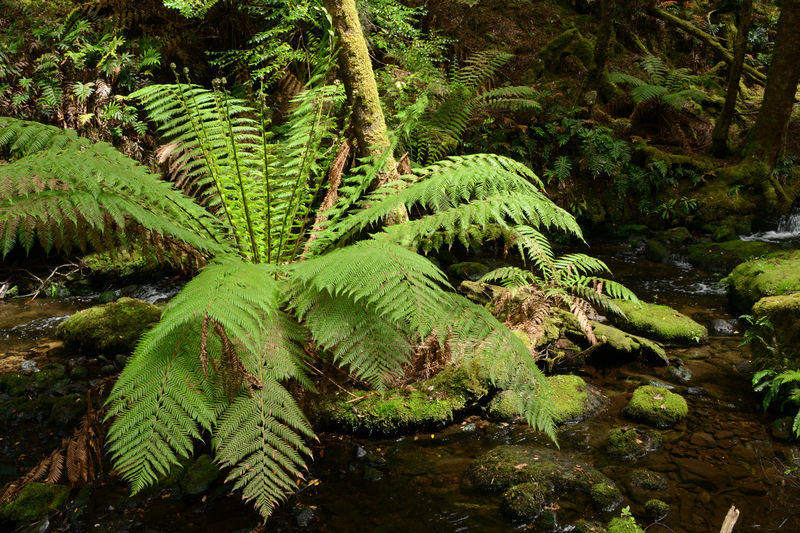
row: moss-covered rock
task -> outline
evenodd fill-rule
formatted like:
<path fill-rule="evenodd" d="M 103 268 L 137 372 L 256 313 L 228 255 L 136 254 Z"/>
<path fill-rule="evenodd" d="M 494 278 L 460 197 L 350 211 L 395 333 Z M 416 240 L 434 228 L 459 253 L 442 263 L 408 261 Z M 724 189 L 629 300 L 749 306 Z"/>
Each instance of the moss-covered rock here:
<path fill-rule="evenodd" d="M 665 244 L 658 240 L 652 239 L 647 241 L 644 252 L 647 259 L 654 262 L 664 263 L 668 261 L 670 254 Z"/>
<path fill-rule="evenodd" d="M 663 491 L 667 489 L 668 485 L 666 477 L 658 473 L 643 469 L 636 469 L 631 474 L 631 484 L 635 487 L 652 491 Z"/>
<path fill-rule="evenodd" d="M 667 516 L 670 510 L 670 505 L 660 499 L 651 499 L 644 503 L 645 511 L 649 519 L 656 521 L 661 520 Z"/>
<path fill-rule="evenodd" d="M 536 520 L 546 509 L 548 502 L 548 495 L 552 492 L 553 487 L 547 484 L 543 484 L 538 482 L 526 482 L 512 487 L 503 494 L 503 509 L 505 513 L 516 519 Z"/>
<path fill-rule="evenodd" d="M 220 469 L 209 455 L 203 454 L 196 459 L 186 470 L 184 475 L 180 482 L 181 489 L 187 494 L 194 495 L 198 495 L 206 492 L 211 485 L 220 475 Z"/>
<path fill-rule="evenodd" d="M 688 413 L 688 407 L 683 397 L 664 388 L 648 385 L 637 387 L 629 403 L 624 409 L 622 413 L 631 418 L 649 423 L 659 428 L 666 428 L 671 427 L 686 417 Z"/>
<path fill-rule="evenodd" d="M 24 486 L 14 500 L 5 504 L 0 504 L 0 518 L 12 521 L 33 521 L 43 517 L 52 511 L 58 510 L 67 500 L 70 489 L 64 485 L 33 482 Z"/>
<path fill-rule="evenodd" d="M 467 298 L 477 304 L 482 305 L 488 304 L 493 300 L 509 289 L 503 287 L 483 282 L 476 281 L 464 280 L 458 285 L 458 291 Z"/>
<path fill-rule="evenodd" d="M 611 456 L 627 459 L 632 459 L 641 457 L 659 448 L 662 442 L 661 434 L 654 430 L 643 430 L 636 428 L 624 428 L 614 428 L 609 431 L 607 439 L 608 440 L 607 451 Z"/>
<path fill-rule="evenodd" d="M 685 227 L 674 227 L 662 232 L 660 238 L 665 242 L 671 244 L 683 244 L 692 239 L 692 236 L 689 230 Z"/>
<path fill-rule="evenodd" d="M 590 496 L 594 505 L 600 510 L 604 512 L 609 512 L 614 510 L 622 503 L 623 499 L 622 494 L 618 487 L 612 484 L 601 482 L 592 486 L 590 490 Z"/>
<path fill-rule="evenodd" d="M 668 366 L 669 362 L 664 348 L 657 343 L 649 339 L 627 333 L 621 330 L 608 325 L 592 322 L 593 331 L 598 341 L 614 351 L 635 355 L 641 355 L 650 360 L 659 362 Z"/>
<path fill-rule="evenodd" d="M 573 375 L 558 375 L 546 377 L 547 381 L 550 388 L 554 411 L 554 421 L 558 424 L 580 421 L 595 413 L 606 404 L 607 400 L 597 388 L 586 383 L 581 377 Z M 487 408 L 489 415 L 496 420 L 517 420 L 520 416 L 520 402 L 516 392 L 507 390 L 498 392 L 489 404 Z"/>
<path fill-rule="evenodd" d="M 70 348 L 77 349 L 85 353 L 114 355 L 120 353 L 131 353 L 140 337 L 160 319 L 161 311 L 158 307 L 133 298 L 121 298 L 115 302 L 92 307 L 74 314 L 58 326 L 57 334 Z"/>
<path fill-rule="evenodd" d="M 689 246 L 688 251 L 690 264 L 709 271 L 727 273 L 741 263 L 753 258 L 760 257 L 774 251 L 774 246 L 768 243 L 756 241 L 744 241 L 737 239 L 729 241 L 716 243 L 700 243 Z"/>
<path fill-rule="evenodd" d="M 761 332 L 760 339 L 756 339 L 750 344 L 755 356 L 754 362 L 758 368 L 772 368 L 778 370 L 794 369 L 800 367 L 800 292 L 783 295 L 766 297 L 759 300 L 753 307 L 752 315 L 756 324 L 762 319 L 767 319 L 772 325 L 772 331 Z M 774 340 L 774 345 L 765 346 L 762 339 Z M 800 270 L 796 275 L 800 278 Z"/>
<path fill-rule="evenodd" d="M 522 446 L 500 446 L 475 459 L 467 470 L 467 476 L 474 487 L 485 490 L 496 491 L 504 491 L 519 484 L 533 482 L 539 483 L 541 487 L 552 486 L 554 492 L 579 491 L 589 495 L 594 484 L 605 483 L 614 486 L 613 482 L 593 467 L 576 461 L 572 458 L 544 448 L 530 448 Z"/>
<path fill-rule="evenodd" d="M 140 277 L 152 277 L 153 273 L 161 271 L 162 267 L 155 255 L 145 255 L 140 250 L 118 249 L 112 251 L 98 252 L 87 255 L 83 259 L 84 264 L 89 268 L 92 277 L 97 281 L 112 281 L 117 282 L 121 279 Z"/>
<path fill-rule="evenodd" d="M 779 252 L 768 255 L 762 258 L 748 261 L 737 266 L 724 280 L 727 288 L 729 301 L 737 310 L 744 313 L 749 312 L 752 306 L 760 299 L 769 296 L 776 296 L 800 291 L 800 249 L 788 252 Z"/>
<path fill-rule="evenodd" d="M 430 379 L 407 386 L 389 389 L 382 394 L 372 391 L 355 390 L 350 392 L 361 399 L 353 402 L 353 396 L 338 392 L 321 399 L 313 410 L 321 425 L 350 432 L 386 435 L 443 425 L 452 421 L 456 413 L 463 410 L 485 396 L 488 392 L 477 365 L 461 365 L 446 368 Z"/>
<path fill-rule="evenodd" d="M 25 393 L 26 389 L 32 382 L 31 378 L 17 374 L 9 373 L 4 374 L 0 374 L 0 393 L 7 393 L 9 396 L 14 397 L 20 396 Z"/>
<path fill-rule="evenodd" d="M 485 264 L 477 262 L 462 262 L 454 264 L 447 268 L 447 272 L 452 276 L 465 280 L 476 282 L 487 273 L 491 271 L 491 268 Z"/>
<path fill-rule="evenodd" d="M 708 337 L 707 329 L 690 318 L 667 306 L 641 302 L 639 303 L 629 301 L 617 300 L 616 303 L 625 314 L 624 318 L 615 319 L 617 326 L 622 330 L 639 335 L 661 342 L 674 345 L 686 345 L 707 343 Z"/>

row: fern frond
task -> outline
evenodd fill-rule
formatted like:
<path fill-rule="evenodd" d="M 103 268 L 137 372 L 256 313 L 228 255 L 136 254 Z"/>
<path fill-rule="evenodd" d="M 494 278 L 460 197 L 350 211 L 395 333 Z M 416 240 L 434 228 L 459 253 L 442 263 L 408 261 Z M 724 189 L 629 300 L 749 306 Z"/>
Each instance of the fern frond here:
<path fill-rule="evenodd" d="M 540 110 L 541 106 L 536 99 L 540 97 L 540 93 L 531 87 L 521 86 L 514 86 L 510 87 L 503 87 L 484 92 L 477 97 L 477 100 L 484 106 L 491 109 L 517 111 L 533 111 Z"/>
<path fill-rule="evenodd" d="M 211 430 L 225 398 L 220 384 L 225 383 L 226 373 L 231 373 L 241 381 L 248 381 L 233 356 L 240 357 L 245 367 L 253 366 L 246 354 L 261 354 L 264 346 L 269 344 L 267 323 L 278 320 L 282 294 L 275 279 L 275 267 L 229 261 L 205 267 L 167 306 L 160 322 L 144 336 L 109 397 L 108 419 L 115 419 L 109 431 L 110 452 L 116 468 L 136 493 L 164 476 L 180 457 L 189 457 L 193 448 L 193 441 L 200 438 L 200 429 Z M 296 358 L 279 354 L 268 361 L 276 380 L 303 374 Z M 214 324 L 225 335 L 211 336 L 208 324 Z"/>
<path fill-rule="evenodd" d="M 449 302 L 442 288 L 448 286 L 445 275 L 428 260 L 410 250 L 387 241 L 368 240 L 297 264 L 292 266 L 292 305 L 298 317 L 302 319 L 318 343 L 333 354 L 337 363 L 347 364 L 358 377 L 377 385 L 396 374 L 411 355 L 411 346 L 408 339 L 423 339 L 430 334 L 441 317 L 447 315 Z"/>
<path fill-rule="evenodd" d="M 9 164 L 0 165 L 0 229 L 4 256 L 18 243 L 29 249 L 37 237 L 47 251 L 55 244 L 68 251 L 74 245 L 85 248 L 87 230 L 94 247 L 107 247 L 145 231 L 175 238 L 207 253 L 221 253 L 228 249 L 222 237 L 222 229 L 215 217 L 108 144 L 80 138 L 73 132 L 37 123 L 8 118 L 0 118 L 0 149 L 6 149 L 13 159 Z"/>
<path fill-rule="evenodd" d="M 634 103 L 639 104 L 653 100 L 658 100 L 670 92 L 667 88 L 659 85 L 645 84 L 632 89 L 630 93 Z"/>

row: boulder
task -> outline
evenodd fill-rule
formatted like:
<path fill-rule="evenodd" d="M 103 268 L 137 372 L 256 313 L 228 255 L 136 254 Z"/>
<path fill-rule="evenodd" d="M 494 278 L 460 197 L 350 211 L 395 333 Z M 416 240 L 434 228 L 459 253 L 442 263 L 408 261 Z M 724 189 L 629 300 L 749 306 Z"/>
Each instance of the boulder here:
<path fill-rule="evenodd" d="M 629 403 L 623 410 L 623 414 L 634 419 L 649 423 L 659 428 L 670 428 L 686 417 L 688 413 L 688 407 L 683 397 L 664 388 L 648 385 L 637 387 Z"/>
<path fill-rule="evenodd" d="M 659 521 L 666 517 L 671 509 L 668 503 L 658 499 L 650 499 L 644 505 L 646 514 L 649 519 L 653 521 Z"/>
<path fill-rule="evenodd" d="M 446 367 L 432 378 L 410 385 L 390 389 L 384 392 L 353 390 L 350 395 L 340 392 L 321 398 L 314 408 L 314 415 L 323 426 L 349 432 L 384 435 L 390 435 L 444 425 L 453 421 L 455 414 L 465 409 L 484 397 L 488 392 L 477 365 L 463 365 Z"/>
<path fill-rule="evenodd" d="M 573 375 L 558 375 L 546 377 L 547 381 L 550 388 L 554 411 L 554 421 L 558 424 L 580 421 L 594 414 L 606 404 L 607 400 L 597 388 L 586 383 L 581 377 Z M 513 420 L 520 417 L 520 403 L 515 391 L 506 390 L 497 394 L 489 404 L 488 411 L 492 419 L 505 420 Z"/>
<path fill-rule="evenodd" d="M 665 491 L 668 487 L 667 479 L 664 475 L 644 469 L 637 469 L 632 472 L 630 478 L 632 486 L 651 491 Z"/>
<path fill-rule="evenodd" d="M 467 477 L 473 486 L 479 489 L 491 491 L 505 491 L 512 487 L 525 483 L 538 483 L 539 487 L 553 493 L 576 491 L 589 495 L 593 487 L 599 483 L 615 486 L 609 478 L 590 465 L 578 462 L 573 458 L 546 448 L 535 448 L 508 445 L 498 447 L 475 459 L 467 470 Z"/>
<path fill-rule="evenodd" d="M 662 441 L 661 435 L 656 430 L 643 430 L 636 428 L 614 428 L 609 431 L 607 439 L 608 440 L 607 449 L 609 454 L 615 457 L 626 459 L 633 459 L 642 457 L 647 454 L 658 449 L 661 445 Z"/>
<path fill-rule="evenodd" d="M 614 319 L 618 328 L 628 332 L 671 345 L 681 345 L 704 344 L 708 339 L 707 329 L 690 318 L 667 306 L 647 303 L 616 300 L 615 302 L 626 316 Z"/>
<path fill-rule="evenodd" d="M 700 243 L 692 245 L 688 248 L 689 260 L 692 265 L 713 272 L 728 273 L 738 265 L 750 259 L 763 256 L 775 250 L 775 246 L 768 243 L 756 241 L 744 241 L 736 239 L 730 241 L 714 243 Z"/>
<path fill-rule="evenodd" d="M 754 339 L 751 346 L 756 357 L 755 364 L 761 368 L 772 368 L 778 371 L 797 368 L 800 364 L 800 291 L 789 294 L 765 297 L 759 300 L 753 307 L 752 315 L 756 324 L 762 319 L 767 319 L 771 325 L 772 331 L 762 331 L 758 333 L 761 338 L 772 344 L 768 348 L 761 339 Z M 800 270 L 796 275 L 800 279 Z"/>
<path fill-rule="evenodd" d="M 98 354 L 113 355 L 120 353 L 132 353 L 140 337 L 161 318 L 161 309 L 151 304 L 131 298 L 121 298 L 115 302 L 95 306 L 76 313 L 60 324 L 57 329 L 57 336 L 64 341 L 68 348 L 76 349 L 85 353 L 94 355 Z"/>
<path fill-rule="evenodd" d="M 70 490 L 68 486 L 48 483 L 31 482 L 24 486 L 16 497 L 11 501 L 0 505 L 0 519 L 12 521 L 22 521 L 29 522 L 37 520 L 45 516 L 50 512 L 58 510 L 67 500 Z"/>
<path fill-rule="evenodd" d="M 724 280 L 727 289 L 729 301 L 737 310 L 743 313 L 748 313 L 756 302 L 765 297 L 783 295 L 800 291 L 800 250 L 774 253 L 762 258 L 748 261 L 737 266 Z"/>

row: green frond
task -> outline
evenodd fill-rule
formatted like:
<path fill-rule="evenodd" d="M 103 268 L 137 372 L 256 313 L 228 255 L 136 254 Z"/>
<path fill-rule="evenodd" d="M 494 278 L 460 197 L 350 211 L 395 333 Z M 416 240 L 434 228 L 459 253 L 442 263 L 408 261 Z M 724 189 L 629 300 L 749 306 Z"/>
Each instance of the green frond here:
<path fill-rule="evenodd" d="M 514 86 L 510 87 L 502 87 L 487 91 L 479 95 L 477 99 L 483 106 L 491 109 L 517 111 L 532 111 L 541 110 L 541 105 L 536 100 L 541 96 L 539 92 L 530 87 L 522 86 Z"/>
<path fill-rule="evenodd" d="M 444 288 L 449 286 L 445 275 L 427 259 L 403 247 L 387 241 L 367 240 L 291 266 L 292 306 L 319 344 L 333 354 L 337 363 L 348 365 L 355 375 L 376 385 L 395 374 L 411 354 L 410 338 L 420 340 L 432 332 L 442 316 L 447 316 L 450 303 Z"/>
<path fill-rule="evenodd" d="M 144 336 L 109 396 L 108 419 L 114 419 L 108 435 L 109 448 L 115 467 L 137 492 L 166 474 L 181 457 L 188 457 L 201 430 L 211 430 L 224 404 L 227 384 L 250 383 L 253 375 L 263 384 L 268 377 L 274 381 L 302 376 L 303 368 L 298 353 L 285 348 L 300 336 L 295 333 L 289 341 L 278 343 L 275 324 L 285 323 L 279 308 L 282 302 L 282 293 L 275 279 L 275 267 L 230 260 L 204 268 L 167 307 L 159 323 Z"/>
<path fill-rule="evenodd" d="M 467 58 L 463 67 L 457 71 L 454 77 L 455 82 L 469 89 L 473 90 L 478 88 L 496 74 L 500 68 L 504 66 L 514 55 L 496 50 L 484 50 L 473 54 Z"/>
<path fill-rule="evenodd" d="M 610 72 L 609 75 L 609 80 L 614 83 L 625 83 L 630 85 L 634 87 L 639 87 L 646 84 L 646 82 L 640 78 L 632 75 L 620 72 Z"/>
<path fill-rule="evenodd" d="M 645 84 L 632 89 L 630 93 L 634 103 L 639 104 L 652 100 L 658 100 L 660 99 L 670 91 L 665 87 L 659 85 Z"/>
<path fill-rule="evenodd" d="M 55 245 L 68 252 L 74 245 L 85 249 L 88 241 L 97 248 L 111 247 L 132 237 L 148 232 L 176 239 L 209 254 L 223 252 L 228 248 L 221 237 L 221 227 L 216 219 L 188 198 L 110 145 L 81 138 L 73 132 L 37 123 L 8 118 L 0 118 L 0 150 L 6 151 L 12 158 L 10 163 L 0 165 L 0 232 L 4 256 L 18 243 L 29 250 L 36 238 L 48 252 Z"/>

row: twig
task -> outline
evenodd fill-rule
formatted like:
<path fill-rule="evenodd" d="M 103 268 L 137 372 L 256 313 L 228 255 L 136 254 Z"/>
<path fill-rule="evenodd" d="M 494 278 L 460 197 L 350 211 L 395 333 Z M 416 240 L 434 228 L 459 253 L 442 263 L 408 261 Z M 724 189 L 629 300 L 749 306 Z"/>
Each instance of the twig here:
<path fill-rule="evenodd" d="M 740 511 L 732 505 L 727 514 L 720 530 L 720 533 L 731 533 L 740 515 Z"/>

